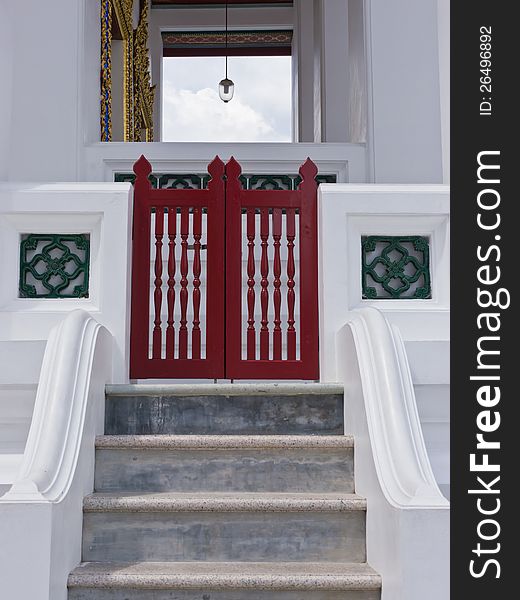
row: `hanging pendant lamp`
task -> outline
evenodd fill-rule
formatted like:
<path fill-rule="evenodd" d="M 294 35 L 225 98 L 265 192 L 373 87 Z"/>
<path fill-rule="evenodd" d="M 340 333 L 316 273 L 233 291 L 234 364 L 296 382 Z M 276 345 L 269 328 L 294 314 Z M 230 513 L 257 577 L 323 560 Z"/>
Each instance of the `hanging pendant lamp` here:
<path fill-rule="evenodd" d="M 225 7 L 225 78 L 219 82 L 219 95 L 222 101 L 226 103 L 230 101 L 233 97 L 234 91 L 234 84 L 232 80 L 228 78 L 228 3 L 226 0 Z"/>

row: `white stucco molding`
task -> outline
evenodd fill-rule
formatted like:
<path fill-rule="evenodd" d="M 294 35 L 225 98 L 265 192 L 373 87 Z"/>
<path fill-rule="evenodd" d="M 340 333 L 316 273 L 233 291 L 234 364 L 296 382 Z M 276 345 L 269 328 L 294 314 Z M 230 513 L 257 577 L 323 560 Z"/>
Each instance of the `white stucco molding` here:
<path fill-rule="evenodd" d="M 143 153 L 152 164 L 154 172 L 187 173 L 205 173 L 209 163 L 217 155 L 225 161 L 233 155 L 242 166 L 243 172 L 267 174 L 279 174 L 296 173 L 308 156 L 315 162 L 322 173 L 336 174 L 338 182 L 366 182 L 365 159 L 366 149 L 364 144 L 346 144 L 335 143 L 325 144 L 303 143 L 208 143 L 170 142 L 136 143 L 129 144 L 113 142 L 111 143 L 96 143 L 85 147 L 85 171 L 82 177 L 89 181 L 103 180 L 113 181 L 115 172 L 132 172 L 132 165 Z"/>
<path fill-rule="evenodd" d="M 447 507 L 448 503 L 439 490 L 432 471 L 425 446 L 415 400 L 414 390 L 404 344 L 397 328 L 391 326 L 380 312 L 373 308 L 363 308 L 350 313 L 347 324 L 352 334 L 351 345 L 346 348 L 347 356 L 338 353 L 338 360 L 358 366 L 359 372 L 345 379 L 348 384 L 345 390 L 347 413 L 351 394 L 362 392 L 366 413 L 371 447 L 379 482 L 386 499 L 393 506 L 400 508 L 433 507 Z M 362 390 L 350 383 L 358 381 Z M 340 372 L 344 367 L 340 364 L 338 368 Z"/>
<path fill-rule="evenodd" d="M 384 584 L 382 600 L 446 600 L 449 596 L 449 503 L 442 495 L 435 481 L 426 450 L 418 415 L 410 372 L 403 342 L 397 328 L 391 326 L 379 310 L 369 307 L 349 312 L 346 324 L 337 335 L 338 375 L 345 384 L 345 429 L 355 437 L 355 456 L 356 492 L 367 498 L 367 561 L 381 574 Z"/>
<path fill-rule="evenodd" d="M 96 433 L 103 429 L 104 383 L 109 380 L 111 367 L 110 333 L 83 310 L 74 310 L 51 332 L 44 355 L 31 425 L 22 463 L 18 476 L 11 488 L 0 500 L 4 502 L 23 501 L 40 501 L 59 502 L 67 493 L 74 477 L 83 439 L 89 401 L 96 403 L 95 411 L 98 415 Z M 93 372 L 97 353 L 103 352 L 103 365 L 96 364 L 97 372 Z"/>

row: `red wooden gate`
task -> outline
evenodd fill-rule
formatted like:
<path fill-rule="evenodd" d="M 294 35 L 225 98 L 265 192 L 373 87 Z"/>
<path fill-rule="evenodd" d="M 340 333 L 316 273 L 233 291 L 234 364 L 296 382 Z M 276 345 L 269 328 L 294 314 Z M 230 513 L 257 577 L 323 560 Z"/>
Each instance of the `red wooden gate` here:
<path fill-rule="evenodd" d="M 211 179 L 206 190 L 152 189 L 148 178 L 152 169 L 146 157 L 142 156 L 135 164 L 132 276 L 132 297 L 130 359 L 130 378 L 223 378 L 224 368 L 224 235 L 224 163 L 217 157 L 208 167 Z M 201 256 L 204 246 L 208 249 L 205 274 L 206 288 L 205 325 L 203 332 L 200 327 L 201 289 Z M 191 282 L 192 318 L 188 324 L 188 309 L 190 278 Z M 190 270 L 189 250 L 194 251 Z M 202 355 L 202 337 L 205 342 L 205 351 Z"/>
<path fill-rule="evenodd" d="M 130 378 L 318 379 L 317 228 L 317 169 L 310 159 L 299 169 L 302 180 L 298 190 L 243 190 L 240 180 L 241 168 L 233 158 L 225 165 L 217 156 L 208 167 L 211 180 L 206 189 L 153 189 L 149 181 L 152 165 L 143 156 L 135 163 L 134 212 Z"/>

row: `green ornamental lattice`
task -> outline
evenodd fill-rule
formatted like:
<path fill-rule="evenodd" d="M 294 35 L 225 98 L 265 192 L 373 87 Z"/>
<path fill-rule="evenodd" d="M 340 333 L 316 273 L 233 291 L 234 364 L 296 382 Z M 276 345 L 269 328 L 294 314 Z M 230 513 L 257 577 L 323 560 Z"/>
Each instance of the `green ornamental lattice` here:
<path fill-rule="evenodd" d="M 367 299 L 431 299 L 431 285 L 429 251 L 429 239 L 422 236 L 367 236 L 362 238 L 362 298 Z"/>
<path fill-rule="evenodd" d="M 90 240 L 88 234 L 27 234 L 22 236 L 20 247 L 20 267 L 19 296 L 23 298 L 87 298 L 89 293 L 89 278 Z"/>
<path fill-rule="evenodd" d="M 242 174 L 239 178 L 244 189 L 296 190 L 301 182 L 301 175 L 267 174 Z M 206 189 L 210 179 L 209 174 L 191 174 L 166 173 L 162 174 L 152 174 L 148 177 L 154 189 Z M 135 175 L 131 173 L 114 173 L 114 182 L 129 182 L 133 184 L 135 180 Z M 335 174 L 317 174 L 316 179 L 317 183 L 336 183 L 337 179 Z"/>

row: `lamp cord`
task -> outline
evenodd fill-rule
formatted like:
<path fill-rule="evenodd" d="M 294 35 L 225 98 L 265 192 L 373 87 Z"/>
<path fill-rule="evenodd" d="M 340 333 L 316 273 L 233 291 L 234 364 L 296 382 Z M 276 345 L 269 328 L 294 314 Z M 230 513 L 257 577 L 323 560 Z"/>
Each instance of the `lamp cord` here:
<path fill-rule="evenodd" d="M 226 80 L 228 77 L 228 4 L 227 0 L 226 0 L 225 7 L 225 74 Z"/>

